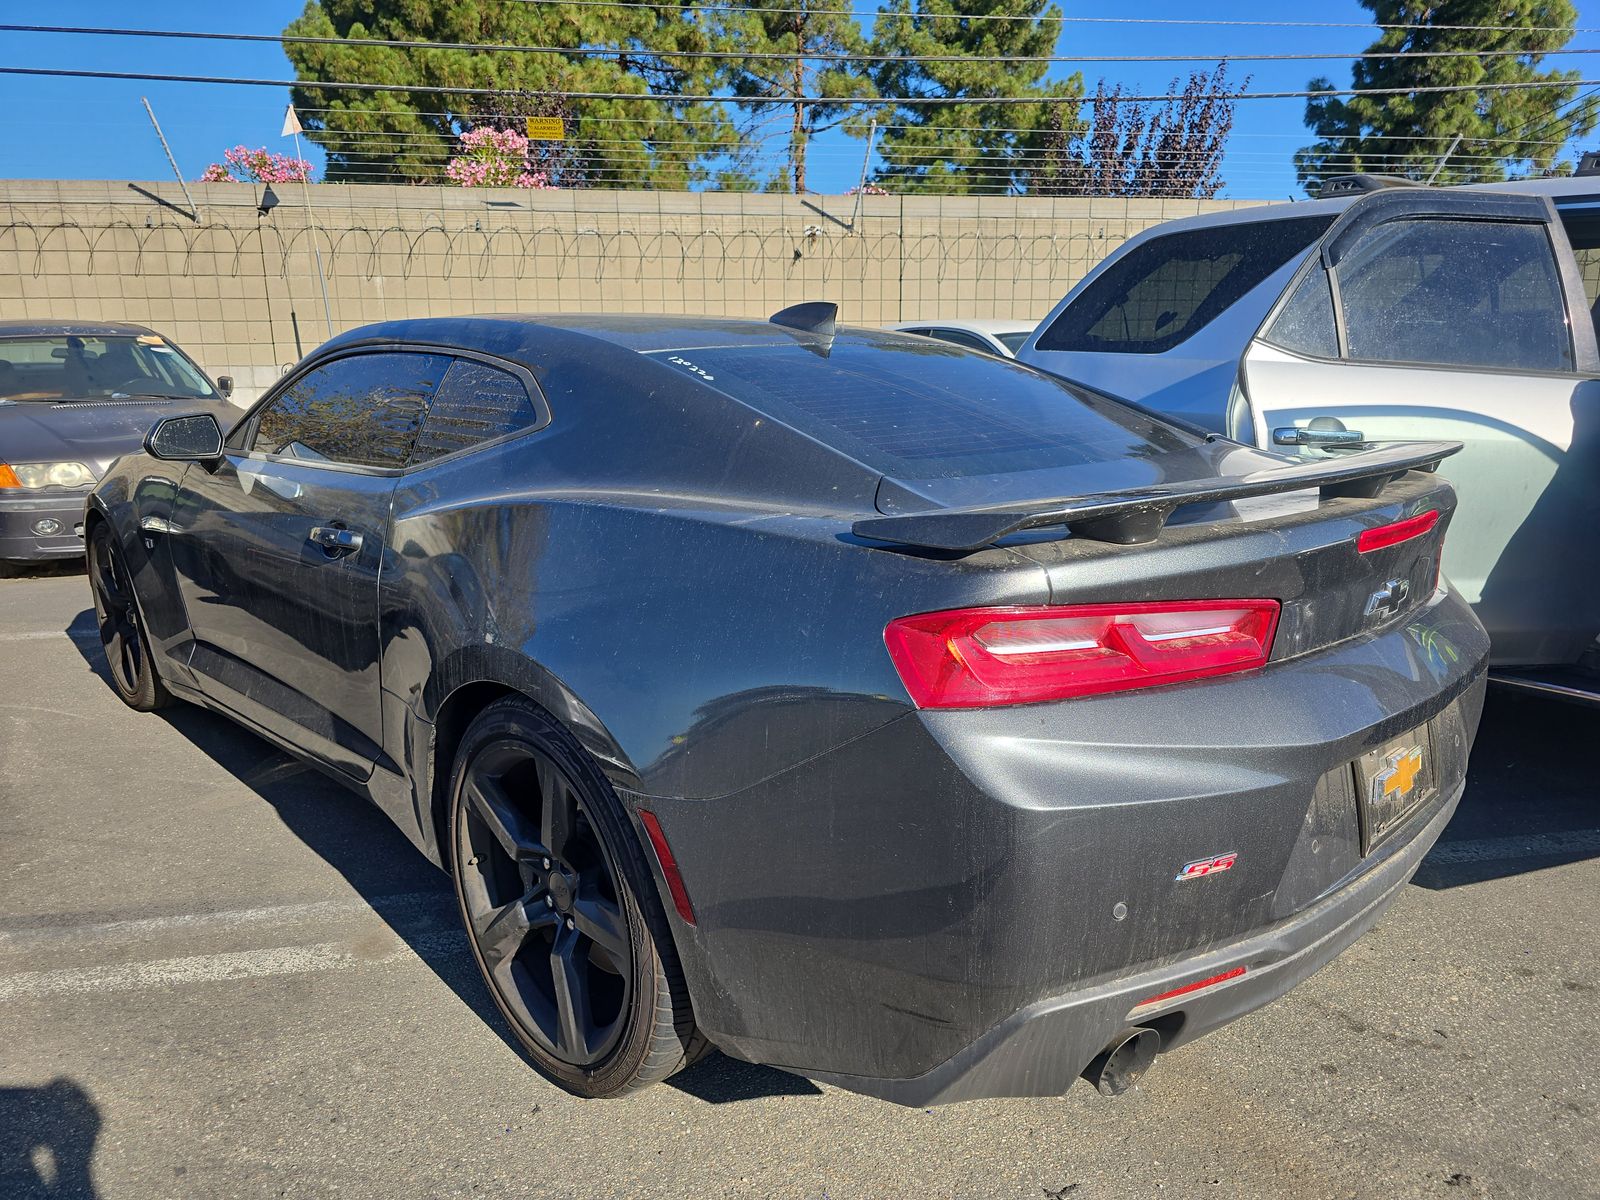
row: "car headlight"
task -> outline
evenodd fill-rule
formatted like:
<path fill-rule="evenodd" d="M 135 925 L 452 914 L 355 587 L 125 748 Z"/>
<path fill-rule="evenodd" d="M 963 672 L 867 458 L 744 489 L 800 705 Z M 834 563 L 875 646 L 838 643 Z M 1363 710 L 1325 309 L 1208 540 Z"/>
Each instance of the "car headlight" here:
<path fill-rule="evenodd" d="M 0 488 L 42 489 L 48 487 L 76 488 L 93 484 L 97 478 L 87 465 L 76 462 L 56 462 L 52 463 L 23 463 L 7 465 L 0 462 Z"/>

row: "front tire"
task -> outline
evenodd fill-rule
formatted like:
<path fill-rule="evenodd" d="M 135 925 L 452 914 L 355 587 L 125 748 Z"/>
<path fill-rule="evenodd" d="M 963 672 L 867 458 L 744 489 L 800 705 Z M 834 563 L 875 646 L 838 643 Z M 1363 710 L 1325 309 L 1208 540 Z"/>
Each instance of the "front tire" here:
<path fill-rule="evenodd" d="M 114 690 L 127 706 L 144 713 L 169 706 L 173 699 L 156 672 L 148 640 L 145 635 L 129 574 L 108 522 L 95 520 L 87 551 L 87 568 L 94 600 L 98 630 Z"/>
<path fill-rule="evenodd" d="M 495 1002 L 533 1064 L 545 1077 L 582 1098 L 608 1098 L 629 1094 L 673 1074 L 703 1053 L 665 915 L 638 840 L 604 774 L 567 731 L 525 697 L 508 697 L 489 706 L 468 727 L 459 746 L 451 781 L 451 841 L 457 898 L 473 952 Z"/>

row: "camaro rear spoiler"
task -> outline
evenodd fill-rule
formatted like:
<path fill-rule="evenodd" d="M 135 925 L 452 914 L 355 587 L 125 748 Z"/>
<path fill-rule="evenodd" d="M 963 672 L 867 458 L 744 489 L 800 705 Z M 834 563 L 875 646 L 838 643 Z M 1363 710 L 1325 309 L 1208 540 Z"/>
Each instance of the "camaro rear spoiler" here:
<path fill-rule="evenodd" d="M 1228 501 L 1318 487 L 1323 498 L 1347 497 L 1374 498 L 1395 479 L 1414 469 L 1435 469 L 1439 461 L 1463 449 L 1459 441 L 1398 442 L 1381 448 L 1227 478 L 1214 477 L 1064 498 L 1009 503 L 1004 505 L 951 508 L 858 520 L 851 527 L 858 537 L 930 550 L 973 552 L 1010 533 L 1063 524 L 1074 537 L 1121 544 L 1152 542 L 1175 510 L 1187 504 Z"/>

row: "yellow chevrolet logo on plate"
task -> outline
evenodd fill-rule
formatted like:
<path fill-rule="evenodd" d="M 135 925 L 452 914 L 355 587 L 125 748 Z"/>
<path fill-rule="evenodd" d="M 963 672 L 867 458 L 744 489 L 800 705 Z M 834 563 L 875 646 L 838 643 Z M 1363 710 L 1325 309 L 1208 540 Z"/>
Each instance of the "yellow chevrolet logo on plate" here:
<path fill-rule="evenodd" d="M 1410 749 L 1396 752 L 1387 758 L 1387 767 L 1375 781 L 1381 788 L 1381 796 L 1386 799 L 1397 794 L 1403 796 L 1412 790 L 1422 766 L 1422 752 L 1419 746 Z"/>

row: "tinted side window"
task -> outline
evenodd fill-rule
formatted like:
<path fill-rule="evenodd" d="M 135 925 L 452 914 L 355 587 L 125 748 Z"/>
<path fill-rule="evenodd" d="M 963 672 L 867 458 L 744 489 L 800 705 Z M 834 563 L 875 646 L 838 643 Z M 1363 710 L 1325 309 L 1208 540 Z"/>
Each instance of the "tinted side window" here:
<path fill-rule="evenodd" d="M 1349 357 L 1354 359 L 1550 371 L 1574 369 L 1563 294 L 1549 239 L 1541 225 L 1471 221 L 1418 219 L 1381 224 L 1357 244 L 1336 268 L 1345 318 Z"/>
<path fill-rule="evenodd" d="M 1587 209 L 1577 211 L 1561 211 L 1561 218 L 1566 234 L 1579 266 L 1587 299 L 1592 307 L 1600 298 L 1600 213 Z"/>
<path fill-rule="evenodd" d="M 457 359 L 452 363 L 436 393 L 416 440 L 411 462 L 420 463 L 535 426 L 541 418 L 522 380 L 512 373 L 471 360 Z"/>
<path fill-rule="evenodd" d="M 1215 226 L 1153 239 L 1114 262 L 1052 323 L 1035 344 L 1040 351 L 1162 353 L 1182 343 L 1322 236 L 1335 217 L 1324 215 Z"/>
<path fill-rule="evenodd" d="M 451 361 L 448 356 L 405 352 L 358 354 L 311 370 L 291 384 L 258 415 L 253 447 L 257 452 L 372 467 L 399 467 L 405 464 L 431 396 Z"/>
<path fill-rule="evenodd" d="M 1327 358 L 1337 358 L 1339 353 L 1334 310 L 1327 274 L 1320 266 L 1312 269 L 1298 285 L 1264 336 L 1267 341 L 1290 351 Z"/>

